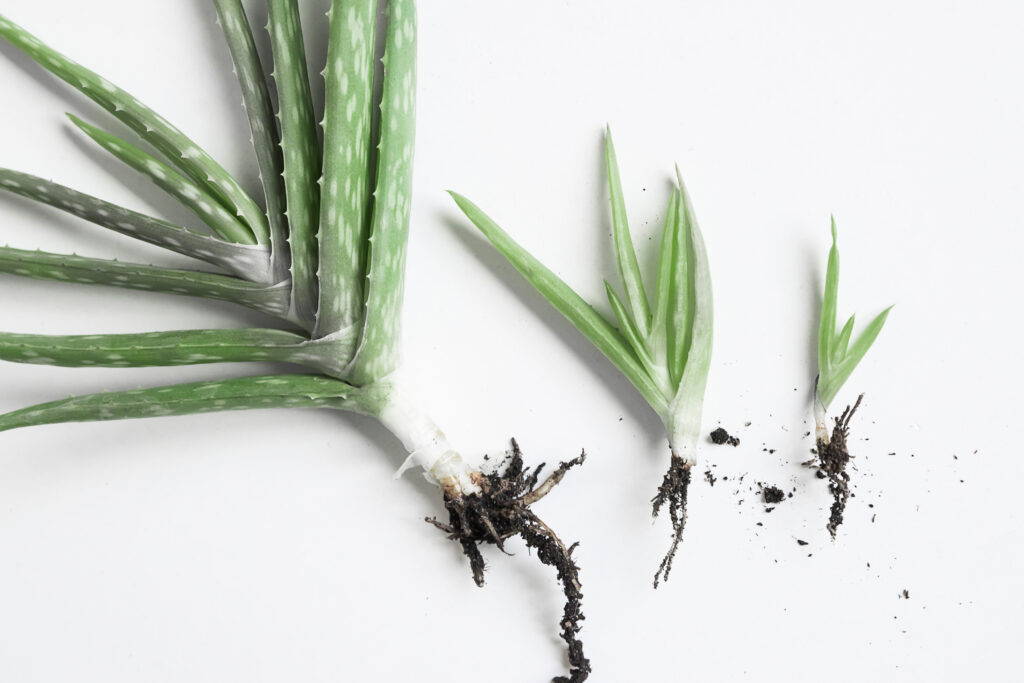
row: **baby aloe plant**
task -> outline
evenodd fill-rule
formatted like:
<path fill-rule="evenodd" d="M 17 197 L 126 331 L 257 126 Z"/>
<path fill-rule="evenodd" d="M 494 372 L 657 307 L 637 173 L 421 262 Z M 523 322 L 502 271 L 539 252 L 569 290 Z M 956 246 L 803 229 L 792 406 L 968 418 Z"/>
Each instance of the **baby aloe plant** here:
<path fill-rule="evenodd" d="M 607 319 L 508 235 L 478 207 L 463 196 L 451 193 L 461 210 L 525 278 L 630 380 L 662 420 L 667 432 L 671 456 L 670 466 L 652 502 L 654 516 L 667 507 L 673 529 L 672 542 L 654 577 L 654 587 L 668 579 L 686 521 L 688 489 L 697 454 L 704 397 L 712 349 L 712 292 L 706 248 L 686 188 L 676 167 L 677 185 L 671 193 L 662 233 L 652 299 L 648 297 L 629 229 L 621 181 L 611 133 L 606 131 L 606 156 L 614 248 L 624 296 L 605 280 L 606 292 L 615 320 Z"/>
<path fill-rule="evenodd" d="M 847 445 L 850 421 L 861 403 L 863 394 L 835 420 L 830 436 L 827 411 L 843 385 L 877 338 L 887 319 L 891 306 L 880 313 L 851 345 L 851 338 L 856 316 L 852 315 L 837 333 L 837 307 L 839 276 L 839 254 L 837 244 L 837 230 L 833 217 L 831 226 L 832 243 L 828 259 L 824 294 L 821 312 L 818 337 L 818 375 L 815 386 L 814 405 L 816 443 L 820 470 L 829 479 L 829 487 L 833 499 L 827 528 L 833 540 L 842 521 L 846 504 L 850 494 L 849 485 L 850 477 L 846 470 L 851 457 Z"/>
<path fill-rule="evenodd" d="M 233 302 L 280 319 L 279 328 L 165 331 L 142 334 L 59 336 L 0 333 L 0 358 L 8 361 L 74 367 L 132 367 L 263 361 L 301 365 L 305 371 L 71 397 L 0 415 L 0 431 L 43 424 L 163 416 L 255 408 L 328 408 L 373 416 L 402 441 L 409 455 L 402 469 L 417 465 L 440 488 L 450 521 L 429 520 L 462 546 L 477 584 L 483 585 L 484 560 L 477 545 L 490 542 L 502 549 L 507 538 L 519 535 L 543 563 L 556 568 L 567 600 L 561 627 L 570 655 L 570 681 L 585 681 L 591 669 L 578 638 L 582 592 L 570 549 L 531 510 L 583 456 L 562 465 L 541 484 L 539 467 L 527 472 L 517 446 L 504 470 L 486 474 L 465 462 L 402 381 L 399 340 L 411 198 L 415 125 L 416 11 L 415 0 L 334 0 L 330 9 L 322 151 L 318 139 L 297 0 L 268 0 L 269 31 L 278 103 L 276 119 L 268 82 L 242 0 L 213 0 L 240 82 L 262 184 L 262 203 L 185 134 L 122 89 L 63 56 L 0 15 L 0 35 L 127 125 L 152 151 L 71 116 L 73 123 L 103 148 L 195 212 L 210 232 L 195 232 L 24 173 L 0 169 L 0 188 L 121 233 L 207 263 L 215 272 L 175 269 L 0 247 L 0 272 L 32 278 L 127 288 Z M 383 82 L 375 84 L 378 31 L 384 31 Z"/>

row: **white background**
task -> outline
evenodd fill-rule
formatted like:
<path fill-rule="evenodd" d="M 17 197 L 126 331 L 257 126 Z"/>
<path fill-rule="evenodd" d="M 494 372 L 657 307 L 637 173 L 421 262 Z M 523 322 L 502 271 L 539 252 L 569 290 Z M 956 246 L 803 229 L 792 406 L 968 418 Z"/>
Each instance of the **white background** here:
<path fill-rule="evenodd" d="M 419 146 L 404 335 L 408 366 L 452 441 L 470 457 L 500 453 L 514 434 L 533 462 L 591 455 L 536 511 L 568 540 L 578 540 L 587 618 L 583 635 L 598 681 L 1015 680 L 1022 599 L 1020 408 L 1020 260 L 1024 219 L 1024 51 L 1021 4 L 1012 2 L 494 1 L 432 0 L 421 4 Z M 561 602 L 554 578 L 516 543 L 512 559 L 489 550 L 488 586 L 478 591 L 457 548 L 421 520 L 443 512 L 436 491 L 414 474 L 391 481 L 402 455 L 399 443 L 370 420 L 320 412 L 281 411 L 36 428 L 0 434 L 0 678 L 7 681 L 542 681 L 564 670 L 564 653 L 556 634 Z M 649 502 L 668 460 L 660 424 L 629 384 L 472 232 L 442 191 L 451 187 L 468 195 L 604 312 L 602 278 L 615 279 L 601 150 L 604 123 L 613 125 L 636 239 L 649 265 L 675 161 L 684 170 L 709 247 L 716 298 L 715 348 L 705 409 L 705 432 L 720 422 L 743 440 L 738 449 L 704 443 L 700 472 L 712 466 L 719 483 L 694 482 L 687 536 L 670 583 L 655 593 L 649 582 L 668 539 L 667 521 L 650 524 Z M 207 2 L 6 0 L 2 11 L 59 49 L 134 93 L 192 136 L 255 189 L 254 165 L 227 54 Z M 107 126 L 104 113 L 4 44 L 0 49 L 0 163 L 177 220 L 192 219 L 73 131 L 64 110 Z M 843 263 L 839 312 L 866 321 L 885 305 L 896 304 L 887 327 L 836 403 L 868 394 L 854 424 L 855 494 L 837 542 L 827 540 L 827 486 L 806 469 L 815 328 L 831 211 L 838 220 Z M 83 333 L 269 324 L 235 307 L 151 294 L 71 287 L 1 276 L 0 328 L 18 332 Z M 75 393 L 268 371 L 261 366 L 136 370 L 77 370 L 0 365 L 0 411 Z M 188 263 L 17 198 L 0 199 L 0 243 L 180 265 Z M 797 491 L 769 515 L 755 498 L 758 480 Z M 306 3 L 311 53 L 324 45 L 323 0 Z"/>

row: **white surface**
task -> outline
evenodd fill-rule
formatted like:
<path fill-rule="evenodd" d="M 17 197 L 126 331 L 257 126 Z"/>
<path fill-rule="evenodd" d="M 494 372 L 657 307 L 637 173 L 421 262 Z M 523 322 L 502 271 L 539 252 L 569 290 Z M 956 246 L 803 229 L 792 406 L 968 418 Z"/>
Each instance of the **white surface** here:
<path fill-rule="evenodd" d="M 406 320 L 408 368 L 431 398 L 434 417 L 467 456 L 499 453 L 514 434 L 534 461 L 592 455 L 537 511 L 567 539 L 579 540 L 593 681 L 1014 680 L 1021 634 L 1020 391 L 1020 259 L 1024 208 L 1021 4 L 1014 2 L 619 2 L 587 0 L 488 2 L 422 2 L 419 150 Z M 514 559 L 489 550 L 489 585 L 477 591 L 459 551 L 421 520 L 442 512 L 436 494 L 418 475 L 391 481 L 403 456 L 399 443 L 369 420 L 294 410 L 39 428 L 0 434 L 0 679 L 11 681 L 542 681 L 564 669 L 555 627 L 562 607 L 553 576 L 516 544 Z M 667 522 L 650 525 L 648 502 L 668 461 L 659 423 L 628 384 L 468 229 L 442 190 L 465 192 L 586 297 L 602 302 L 601 277 L 614 278 L 600 149 L 604 122 L 615 131 L 633 225 L 648 258 L 675 160 L 684 170 L 708 242 L 716 295 L 716 343 L 705 413 L 706 432 L 720 421 L 744 440 L 738 449 L 705 445 L 701 457 L 730 481 L 694 483 L 686 540 L 670 584 L 654 593 L 649 581 L 668 540 Z M 6 0 L 2 11 L 58 48 L 128 89 L 177 124 L 252 185 L 255 171 L 227 55 L 206 2 Z M 815 310 L 826 253 L 830 211 L 838 217 L 843 261 L 840 316 L 856 310 L 861 321 L 895 302 L 889 325 L 838 401 L 868 392 L 854 426 L 856 494 L 837 543 L 827 541 L 827 487 L 797 464 L 808 455 Z M 187 217 L 70 131 L 65 109 L 107 126 L 106 115 L 4 45 L 0 47 L 0 163 L 181 220 Z M 30 282 L 0 277 L 2 329 L 78 333 L 267 323 L 232 307 L 186 299 Z M 152 370 L 74 370 L 2 365 L 0 410 L 69 394 L 264 370 L 258 366 Z M 0 201 L 0 240 L 14 246 L 185 263 L 7 196 Z M 749 488 L 757 480 L 797 487 L 797 495 L 767 516 Z"/>

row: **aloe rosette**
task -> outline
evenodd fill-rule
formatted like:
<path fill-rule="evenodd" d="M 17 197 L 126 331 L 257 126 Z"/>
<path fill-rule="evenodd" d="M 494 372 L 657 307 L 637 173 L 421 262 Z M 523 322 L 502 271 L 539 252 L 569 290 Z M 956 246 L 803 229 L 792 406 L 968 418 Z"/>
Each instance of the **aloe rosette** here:
<path fill-rule="evenodd" d="M 0 190 L 51 206 L 102 227 L 204 262 L 209 270 L 178 269 L 0 247 L 0 273 L 79 284 L 101 285 L 233 302 L 280 319 L 281 328 L 167 331 L 138 334 L 54 336 L 0 333 L 0 360 L 72 367 L 135 367 L 259 361 L 289 363 L 304 371 L 103 393 L 62 399 L 0 415 L 0 431 L 53 423 L 153 417 L 256 408 L 326 408 L 372 415 L 401 440 L 409 454 L 403 468 L 418 467 L 441 489 L 451 521 L 430 520 L 463 546 L 478 584 L 483 584 L 483 559 L 477 546 L 520 535 L 544 563 L 556 567 L 568 600 L 561 632 L 570 649 L 571 677 L 556 680 L 583 681 L 590 669 L 577 637 L 581 592 L 571 552 L 530 509 L 582 458 L 564 464 L 540 484 L 540 469 L 524 470 L 517 446 L 504 472 L 485 473 L 463 460 L 402 379 L 399 344 L 414 159 L 417 33 L 415 0 L 333 0 L 330 11 L 321 148 L 297 0 L 267 0 L 276 104 L 242 0 L 213 0 L 243 94 L 263 195 L 253 198 L 234 177 L 180 130 L 124 90 L 52 49 L 1 15 L 0 36 L 89 98 L 133 131 L 139 140 L 127 141 L 73 116 L 71 122 L 97 144 L 196 214 L 209 230 L 201 233 L 103 201 L 46 179 L 0 168 Z M 383 32 L 384 53 L 377 55 L 379 31 Z"/>
<path fill-rule="evenodd" d="M 847 445 L 850 421 L 861 403 L 863 394 L 835 420 L 830 434 L 827 411 L 843 386 L 878 337 L 892 308 L 888 307 L 875 317 L 856 339 L 852 338 L 856 315 L 849 316 L 842 328 L 837 328 L 837 314 L 839 275 L 839 257 L 837 228 L 833 217 L 831 224 L 832 245 L 829 251 L 818 333 L 818 374 L 815 386 L 813 410 L 814 414 L 818 465 L 829 481 L 829 488 L 833 498 L 827 529 L 834 540 L 838 527 L 842 522 L 846 504 L 850 495 L 849 486 L 850 477 L 846 468 L 851 457 Z"/>
<path fill-rule="evenodd" d="M 687 494 L 692 469 L 696 462 L 703 403 L 711 357 L 713 330 L 713 300 L 706 247 L 694 213 L 692 202 L 677 167 L 677 184 L 671 194 L 664 221 L 652 294 L 649 298 L 628 225 L 623 189 L 611 133 L 607 130 L 605 150 L 615 255 L 624 295 L 605 280 L 606 293 L 614 318 L 605 317 L 508 235 L 498 224 L 467 198 L 452 192 L 456 204 L 483 234 L 529 282 L 629 379 L 643 398 L 661 418 L 666 429 L 671 454 L 670 467 L 652 503 L 655 517 L 667 506 L 673 528 L 672 544 L 655 574 L 654 586 L 667 579 L 685 526 Z"/>

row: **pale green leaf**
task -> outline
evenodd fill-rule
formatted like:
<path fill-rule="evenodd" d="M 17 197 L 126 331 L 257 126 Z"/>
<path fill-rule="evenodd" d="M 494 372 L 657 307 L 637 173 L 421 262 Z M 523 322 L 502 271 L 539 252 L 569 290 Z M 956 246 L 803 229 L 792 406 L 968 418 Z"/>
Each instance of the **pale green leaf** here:
<path fill-rule="evenodd" d="M 620 175 L 610 128 L 607 127 L 605 152 L 612 217 L 614 247 L 620 276 L 624 285 L 631 312 L 641 335 L 646 337 L 650 330 L 650 310 L 635 250 L 629 229 Z"/>

